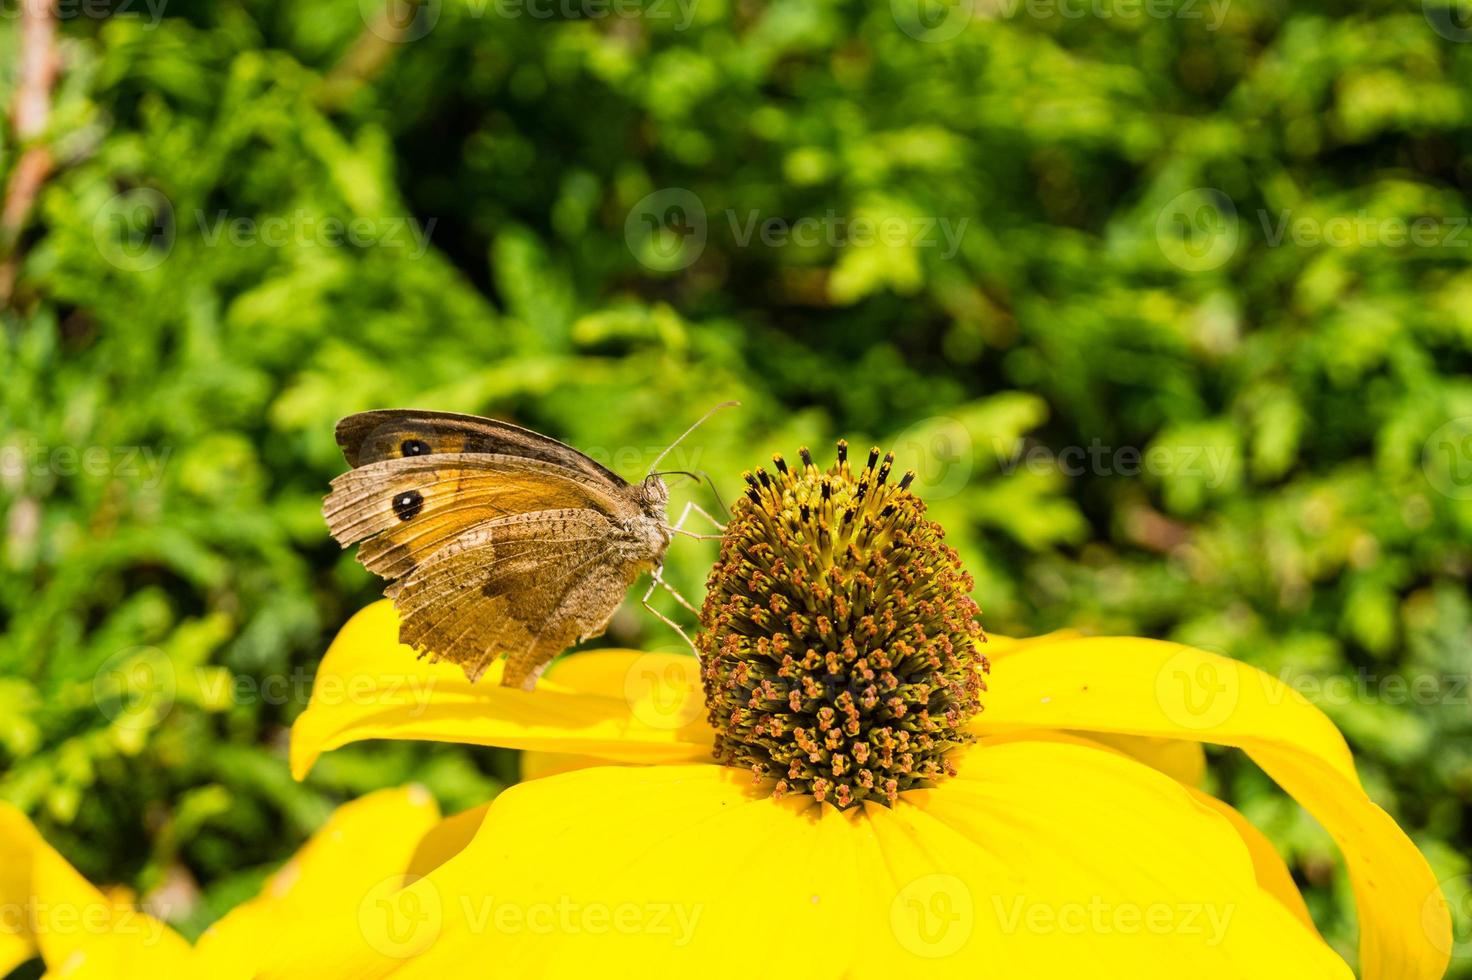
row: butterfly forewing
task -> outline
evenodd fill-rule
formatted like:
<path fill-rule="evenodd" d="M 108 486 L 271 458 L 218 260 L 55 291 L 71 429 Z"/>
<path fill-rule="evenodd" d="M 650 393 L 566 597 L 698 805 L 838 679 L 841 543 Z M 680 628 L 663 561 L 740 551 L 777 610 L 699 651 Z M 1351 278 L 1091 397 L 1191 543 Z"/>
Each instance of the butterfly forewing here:
<path fill-rule="evenodd" d="M 570 469 L 595 482 L 603 482 L 616 487 L 627 487 L 626 481 L 591 458 L 573 448 L 539 433 L 508 423 L 466 415 L 410 410 L 377 410 L 349 416 L 337 423 L 336 439 L 350 465 L 357 467 L 378 461 L 444 453 L 467 453 L 501 455 L 545 462 Z"/>

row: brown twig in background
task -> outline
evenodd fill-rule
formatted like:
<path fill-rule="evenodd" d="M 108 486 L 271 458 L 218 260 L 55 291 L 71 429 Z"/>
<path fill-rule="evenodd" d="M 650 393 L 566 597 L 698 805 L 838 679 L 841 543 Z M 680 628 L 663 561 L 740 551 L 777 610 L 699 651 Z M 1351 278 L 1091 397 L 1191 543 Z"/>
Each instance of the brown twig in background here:
<path fill-rule="evenodd" d="M 344 106 L 358 90 L 375 79 L 401 47 L 415 36 L 411 32 L 415 17 L 428 0 L 388 0 L 365 26 L 348 50 L 328 72 L 322 81 L 317 97 L 318 104 L 330 111 Z"/>
<path fill-rule="evenodd" d="M 20 236 L 40 188 L 54 164 L 50 149 L 41 143 L 50 117 L 51 93 L 59 68 L 53 0 L 22 0 L 21 7 L 19 81 L 12 110 L 13 132 L 22 151 L 6 185 L 4 201 L 0 211 L 0 306 L 10 303 L 17 274 L 17 248 Z"/>

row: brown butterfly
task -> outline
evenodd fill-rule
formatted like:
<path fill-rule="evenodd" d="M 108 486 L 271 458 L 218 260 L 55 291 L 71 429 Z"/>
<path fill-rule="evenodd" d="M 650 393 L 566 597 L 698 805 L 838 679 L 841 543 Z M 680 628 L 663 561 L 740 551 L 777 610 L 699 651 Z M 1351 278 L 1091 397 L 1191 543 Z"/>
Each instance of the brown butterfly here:
<path fill-rule="evenodd" d="M 710 516 L 692 503 L 673 525 L 667 519 L 668 489 L 655 469 L 671 448 L 729 401 L 712 409 L 663 452 L 642 481 L 633 485 L 578 450 L 525 428 L 475 416 L 412 410 L 377 410 L 349 416 L 337 424 L 336 437 L 352 470 L 334 479 L 322 510 L 331 534 L 344 547 L 358 543 L 357 560 L 390 583 L 385 591 L 400 612 L 400 641 L 432 657 L 457 663 L 474 682 L 500 654 L 508 657 L 501 683 L 530 690 L 552 659 L 571 645 L 601 634 L 633 581 L 646 570 L 655 574 L 643 604 L 680 633 L 684 631 L 649 605 L 669 543 L 677 532 L 700 538 L 681 527 L 692 510 Z"/>

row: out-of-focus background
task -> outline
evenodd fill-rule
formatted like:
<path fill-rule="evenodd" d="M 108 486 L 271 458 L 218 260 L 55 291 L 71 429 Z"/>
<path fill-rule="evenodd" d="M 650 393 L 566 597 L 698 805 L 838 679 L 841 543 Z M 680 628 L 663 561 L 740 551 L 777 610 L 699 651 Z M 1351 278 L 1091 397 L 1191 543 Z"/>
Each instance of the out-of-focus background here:
<path fill-rule="evenodd" d="M 0 626 L 0 797 L 22 807 L 88 878 L 130 889 L 192 935 L 255 889 L 339 801 L 380 786 L 422 781 L 452 810 L 479 803 L 518 778 L 515 754 L 391 742 L 333 752 L 301 786 L 287 775 L 285 741 L 329 638 L 380 587 L 328 538 L 319 500 L 343 464 L 331 436 L 337 417 L 366 407 L 417 406 L 495 415 L 556 435 L 635 477 L 670 439 L 718 399 L 741 398 L 672 458 L 735 493 L 741 470 L 807 443 L 827 455 L 833 438 L 895 446 L 971 569 L 989 630 L 1021 635 L 1065 626 L 1173 638 L 1236 656 L 1287 680 L 1330 714 L 1352 741 L 1366 786 L 1423 848 L 1454 899 L 1472 894 L 1472 605 L 1467 592 L 1472 550 L 1472 11 L 1463 0 L 1316 2 L 1245 0 L 313 0 L 65 0 L 0 2 L 0 324 Z M 1287 853 L 1325 935 L 1352 958 L 1353 906 L 1330 839 L 1245 759 L 1220 752 L 1210 779 Z M 603 643 L 677 649 L 667 629 L 629 604 Z M 710 547 L 678 541 L 670 565 L 681 590 L 699 596 Z M 1454 976 L 1472 976 L 1472 920 L 1460 909 Z"/>

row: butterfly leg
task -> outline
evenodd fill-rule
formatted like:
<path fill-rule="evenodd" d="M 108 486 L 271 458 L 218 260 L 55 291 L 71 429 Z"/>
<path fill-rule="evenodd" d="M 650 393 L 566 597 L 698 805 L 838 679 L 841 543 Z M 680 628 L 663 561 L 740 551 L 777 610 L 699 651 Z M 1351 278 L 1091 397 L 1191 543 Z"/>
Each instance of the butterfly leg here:
<path fill-rule="evenodd" d="M 684 630 L 676 623 L 653 606 L 650 600 L 656 588 L 663 586 L 666 590 L 671 592 L 686 608 L 694 611 L 688 602 L 662 579 L 662 567 L 656 567 L 652 573 L 652 580 L 649 588 L 641 599 L 642 604 L 646 610 L 679 634 L 698 656 L 698 650 L 695 644 Z"/>
<path fill-rule="evenodd" d="M 719 540 L 722 534 L 699 534 L 685 529 L 684 525 L 691 515 L 692 511 L 703 517 L 720 532 L 724 533 L 727 527 L 693 501 L 689 501 L 685 506 L 679 518 L 671 527 L 672 532 L 682 534 L 698 540 Z"/>

